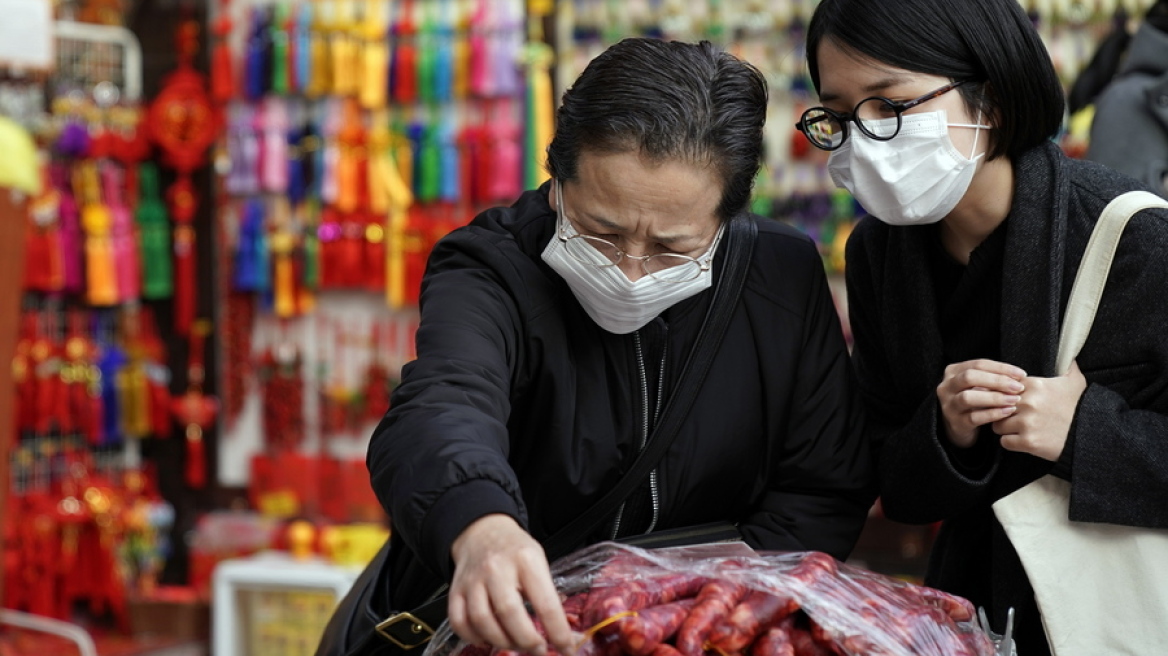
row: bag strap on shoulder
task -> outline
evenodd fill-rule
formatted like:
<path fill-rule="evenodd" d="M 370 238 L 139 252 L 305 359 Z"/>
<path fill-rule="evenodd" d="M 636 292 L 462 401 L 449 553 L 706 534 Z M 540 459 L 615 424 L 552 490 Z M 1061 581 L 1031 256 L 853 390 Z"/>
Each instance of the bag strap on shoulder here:
<path fill-rule="evenodd" d="M 1146 209 L 1159 207 L 1168 209 L 1168 202 L 1152 193 L 1144 191 L 1132 191 L 1117 196 L 1104 208 L 1087 244 L 1068 302 L 1060 335 L 1058 354 L 1056 360 L 1056 375 L 1065 375 L 1087 339 L 1103 292 L 1120 238 L 1129 220 L 1137 213 Z"/>

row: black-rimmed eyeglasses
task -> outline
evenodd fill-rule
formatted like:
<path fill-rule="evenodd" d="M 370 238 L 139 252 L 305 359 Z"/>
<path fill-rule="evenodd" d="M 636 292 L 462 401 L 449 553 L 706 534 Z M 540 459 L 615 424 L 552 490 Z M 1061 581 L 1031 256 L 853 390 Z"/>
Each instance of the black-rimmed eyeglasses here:
<path fill-rule="evenodd" d="M 840 113 L 825 107 L 813 107 L 804 112 L 795 127 L 801 131 L 814 146 L 823 150 L 831 151 L 841 147 L 848 137 L 848 122 L 854 122 L 861 132 L 873 140 L 886 141 L 896 136 L 901 129 L 901 115 L 908 110 L 940 96 L 970 81 L 962 80 L 951 83 L 912 100 L 904 102 L 897 102 L 881 96 L 873 96 L 860 101 L 851 114 Z"/>

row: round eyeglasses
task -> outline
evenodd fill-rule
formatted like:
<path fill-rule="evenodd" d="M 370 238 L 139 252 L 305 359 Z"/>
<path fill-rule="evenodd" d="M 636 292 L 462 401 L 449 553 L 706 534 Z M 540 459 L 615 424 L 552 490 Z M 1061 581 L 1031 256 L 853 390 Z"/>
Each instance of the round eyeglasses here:
<path fill-rule="evenodd" d="M 607 267 L 619 265 L 624 258 L 639 261 L 646 276 L 659 281 L 679 283 L 692 281 L 711 267 L 712 260 L 723 231 L 720 227 L 706 253 L 697 258 L 681 254 L 664 253 L 642 256 L 628 254 L 606 239 L 577 233 L 564 214 L 562 192 L 558 180 L 555 184 L 556 189 L 559 224 L 556 236 L 561 240 L 568 255 L 581 263 L 596 267 Z"/>
<path fill-rule="evenodd" d="M 899 133 L 901 126 L 901 116 L 905 111 L 938 97 L 970 81 L 964 80 L 951 83 L 912 100 L 904 102 L 897 102 L 881 96 L 873 96 L 860 101 L 849 115 L 823 107 L 813 107 L 804 112 L 795 127 L 800 130 L 813 145 L 820 149 L 830 151 L 838 149 L 848 139 L 848 123 L 853 121 L 863 134 L 874 140 L 885 141 L 892 139 Z"/>

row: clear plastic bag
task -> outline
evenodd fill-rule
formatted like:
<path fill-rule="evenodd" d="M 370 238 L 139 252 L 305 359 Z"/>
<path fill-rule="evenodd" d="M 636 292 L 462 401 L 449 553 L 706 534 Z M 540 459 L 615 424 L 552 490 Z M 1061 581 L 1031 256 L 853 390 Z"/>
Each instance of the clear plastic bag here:
<path fill-rule="evenodd" d="M 554 563 L 551 570 L 571 626 L 580 635 L 576 653 L 562 656 L 995 656 L 995 645 L 978 624 L 974 607 L 965 599 L 840 563 L 820 552 L 754 552 L 740 543 L 648 550 L 607 542 L 581 550 Z M 425 656 L 517 656 L 513 653 L 463 644 L 445 623 L 429 646 Z"/>

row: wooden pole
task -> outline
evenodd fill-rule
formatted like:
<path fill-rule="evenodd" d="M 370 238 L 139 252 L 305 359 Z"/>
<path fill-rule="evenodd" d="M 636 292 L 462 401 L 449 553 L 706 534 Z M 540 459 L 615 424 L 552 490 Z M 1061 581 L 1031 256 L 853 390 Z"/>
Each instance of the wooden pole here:
<path fill-rule="evenodd" d="M 25 253 L 26 201 L 25 196 L 0 187 L 0 516 L 5 518 L 0 530 L 0 557 L 4 552 L 4 528 L 11 518 L 6 517 L 8 496 L 10 487 L 10 458 L 15 440 L 15 423 L 14 419 L 15 389 L 12 374 L 12 366 L 18 335 Z M 4 568 L 0 565 L 0 599 L 4 598 Z"/>

